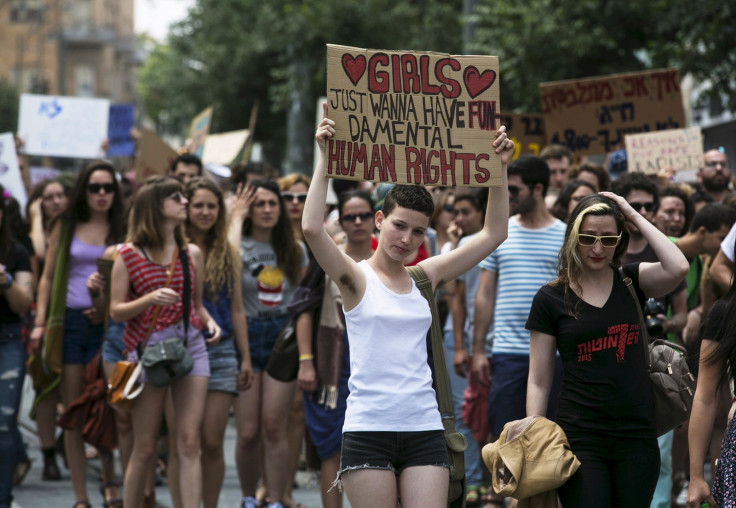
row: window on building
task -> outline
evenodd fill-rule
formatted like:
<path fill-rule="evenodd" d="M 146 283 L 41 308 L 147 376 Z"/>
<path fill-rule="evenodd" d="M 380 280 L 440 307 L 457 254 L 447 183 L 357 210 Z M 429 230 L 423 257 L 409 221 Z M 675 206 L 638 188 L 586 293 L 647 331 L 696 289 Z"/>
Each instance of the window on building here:
<path fill-rule="evenodd" d="M 11 0 L 10 5 L 10 23 L 39 23 L 43 21 L 45 4 L 45 0 Z"/>
<path fill-rule="evenodd" d="M 93 66 L 84 64 L 74 66 L 74 84 L 75 96 L 82 97 L 94 97 L 96 86 L 95 87 L 96 81 L 95 70 Z"/>

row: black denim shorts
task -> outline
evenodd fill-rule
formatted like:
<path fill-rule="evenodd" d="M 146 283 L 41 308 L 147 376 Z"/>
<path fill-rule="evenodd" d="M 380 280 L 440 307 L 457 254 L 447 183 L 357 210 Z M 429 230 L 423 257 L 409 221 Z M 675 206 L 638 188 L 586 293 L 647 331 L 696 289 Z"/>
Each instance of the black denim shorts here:
<path fill-rule="evenodd" d="M 391 471 L 398 475 L 407 467 L 428 465 L 449 468 L 446 443 L 443 430 L 433 431 L 399 432 L 343 432 L 340 468 L 335 484 L 340 486 L 340 479 L 342 475 L 353 470 L 366 469 L 379 469 Z"/>

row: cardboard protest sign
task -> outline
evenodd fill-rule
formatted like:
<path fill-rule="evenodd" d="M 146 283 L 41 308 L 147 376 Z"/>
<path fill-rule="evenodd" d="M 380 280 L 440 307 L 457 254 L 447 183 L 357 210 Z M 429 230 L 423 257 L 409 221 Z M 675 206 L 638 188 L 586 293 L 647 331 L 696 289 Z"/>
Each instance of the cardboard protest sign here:
<path fill-rule="evenodd" d="M 205 142 L 201 159 L 206 164 L 210 163 L 212 164 L 229 165 L 239 161 L 250 134 L 249 130 L 245 129 L 226 133 L 212 134 L 207 136 Z"/>
<path fill-rule="evenodd" d="M 133 104 L 110 104 L 108 128 L 108 146 L 107 155 L 110 157 L 130 157 L 135 155 L 135 142 L 130 135 L 130 130 L 135 126 L 135 110 Z"/>
<path fill-rule="evenodd" d="M 196 116 L 192 121 L 190 127 L 191 147 L 190 152 L 201 159 L 203 155 L 204 146 L 206 138 L 209 132 L 212 118 L 213 109 L 212 107 L 208 107 Z"/>
<path fill-rule="evenodd" d="M 27 94 L 22 94 L 20 100 L 18 134 L 24 141 L 26 152 L 31 155 L 83 158 L 92 159 L 102 156 L 102 144 L 107 137 L 108 129 L 109 101 L 105 99 L 82 98 Z"/>
<path fill-rule="evenodd" d="M 13 133 L 4 133 L 0 135 L 0 183 L 19 203 L 21 210 L 24 210 L 27 202 L 27 195 L 25 187 L 23 183 L 15 147 L 15 141 Z"/>
<path fill-rule="evenodd" d="M 539 152 L 547 145 L 544 128 L 544 117 L 540 114 L 508 113 L 501 114 L 501 124 L 506 126 L 509 137 L 514 141 L 515 149 L 514 159 L 521 155 L 539 155 Z"/>
<path fill-rule="evenodd" d="M 703 159 L 703 141 L 700 127 L 693 127 L 689 128 L 670 130 L 642 134 L 626 135 L 625 140 L 628 164 L 628 170 L 651 174 L 655 174 L 661 169 L 669 167 L 673 168 L 677 171 L 695 170 L 701 167 Z"/>
<path fill-rule="evenodd" d="M 576 155 L 609 153 L 624 146 L 625 135 L 671 129 L 682 128 L 686 125 L 678 69 L 662 69 L 642 72 L 610 75 L 584 79 L 543 83 L 539 85 L 548 142 L 565 145 Z"/>
<path fill-rule="evenodd" d="M 336 133 L 328 143 L 326 157 L 326 175 L 337 178 L 406 184 L 453 186 L 499 186 L 501 182 L 501 161 L 492 148 L 495 132 L 499 126 L 500 106 L 498 58 L 491 56 L 455 56 L 447 54 L 411 51 L 380 51 L 327 44 L 327 88 L 328 116 L 336 122 Z"/>
<path fill-rule="evenodd" d="M 135 180 L 140 183 L 145 182 L 150 176 L 166 174 L 171 164 L 177 156 L 176 152 L 154 132 L 148 129 L 143 128 L 141 131 L 141 136 L 139 140 L 139 152 L 135 167 Z"/>

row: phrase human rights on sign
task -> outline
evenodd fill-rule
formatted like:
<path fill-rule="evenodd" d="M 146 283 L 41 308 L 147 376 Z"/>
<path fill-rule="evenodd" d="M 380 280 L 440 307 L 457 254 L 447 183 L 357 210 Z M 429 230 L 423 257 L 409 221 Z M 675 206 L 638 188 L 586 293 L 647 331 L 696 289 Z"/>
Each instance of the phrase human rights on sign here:
<path fill-rule="evenodd" d="M 328 116 L 336 122 L 336 133 L 327 145 L 326 176 L 344 179 L 406 184 L 452 186 L 501 186 L 501 161 L 492 148 L 495 132 L 500 126 L 500 97 L 498 79 L 498 58 L 493 56 L 456 56 L 432 52 L 374 50 L 327 44 L 327 94 Z"/>

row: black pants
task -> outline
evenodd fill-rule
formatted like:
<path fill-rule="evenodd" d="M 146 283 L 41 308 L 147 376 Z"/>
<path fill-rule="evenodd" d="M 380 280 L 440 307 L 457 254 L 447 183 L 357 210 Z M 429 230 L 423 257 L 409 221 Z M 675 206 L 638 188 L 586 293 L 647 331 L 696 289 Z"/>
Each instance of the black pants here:
<path fill-rule="evenodd" d="M 568 436 L 572 451 L 581 462 L 580 468 L 558 491 L 563 508 L 649 508 L 657 484 L 660 465 L 660 457 L 657 439 L 625 439 L 587 435 L 585 436 Z"/>

